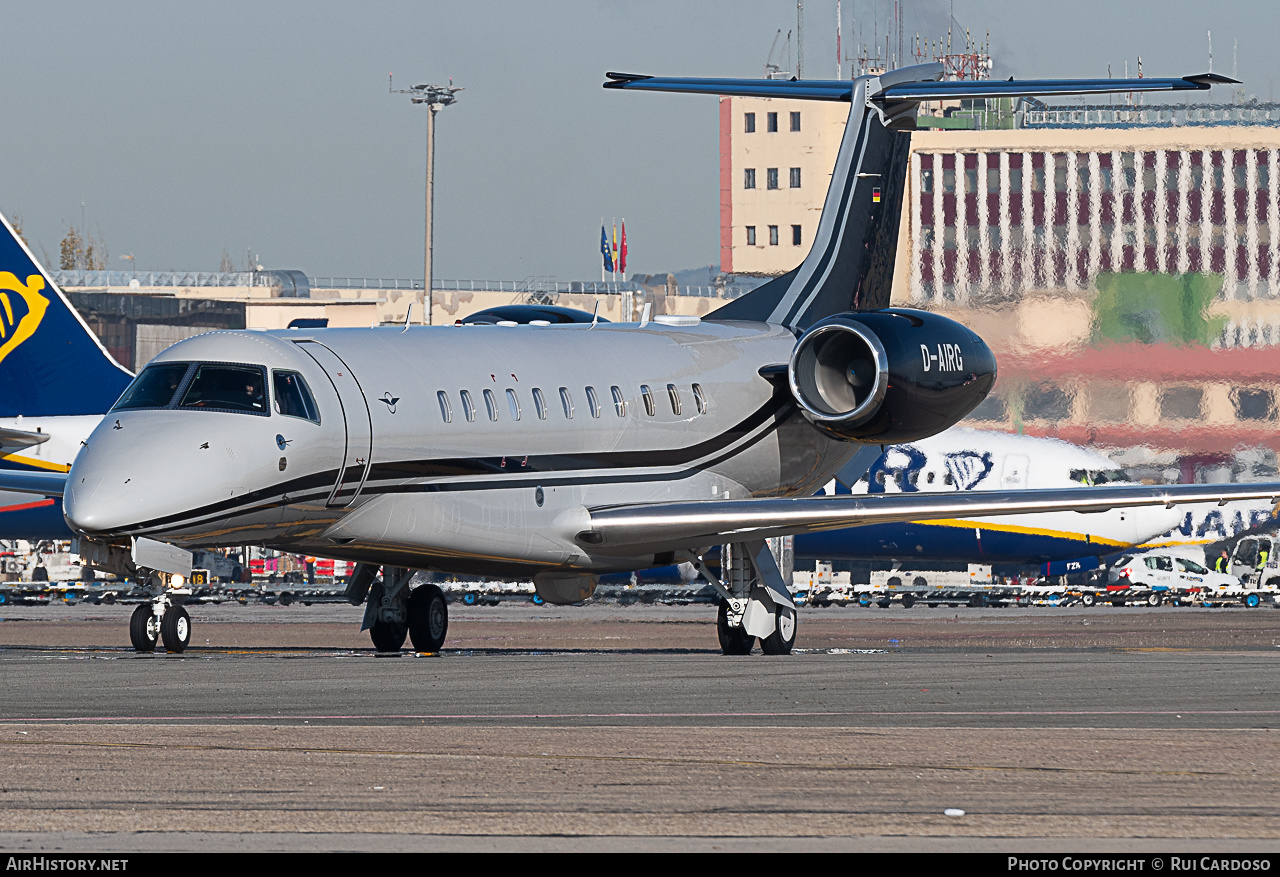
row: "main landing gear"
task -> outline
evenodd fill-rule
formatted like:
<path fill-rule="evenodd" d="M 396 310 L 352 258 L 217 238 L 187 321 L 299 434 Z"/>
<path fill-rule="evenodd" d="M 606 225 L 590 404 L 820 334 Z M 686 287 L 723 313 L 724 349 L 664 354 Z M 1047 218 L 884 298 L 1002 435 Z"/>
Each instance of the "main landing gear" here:
<path fill-rule="evenodd" d="M 717 632 L 723 655 L 749 655 L 757 638 L 765 655 L 791 654 L 796 638 L 796 609 L 773 555 L 765 540 L 722 545 L 722 571 L 727 578 L 723 582 L 712 574 L 699 557 L 691 561 L 699 574 L 721 593 L 717 616 Z"/>
<path fill-rule="evenodd" d="M 135 652 L 153 652 L 159 642 L 168 653 L 182 653 L 191 641 L 191 619 L 181 602 L 183 597 L 190 593 L 189 589 L 167 587 L 160 574 L 153 574 L 147 578 L 147 588 L 151 593 L 150 600 L 140 605 L 135 609 L 130 621 L 130 640 Z"/>
<path fill-rule="evenodd" d="M 447 603 L 442 590 L 433 584 L 423 584 L 410 590 L 410 584 L 416 570 L 384 566 L 380 579 L 376 565 L 358 564 L 346 591 L 347 600 L 356 606 L 363 602 L 366 606 L 362 630 L 368 630 L 375 649 L 379 652 L 399 652 L 408 636 L 417 652 L 439 652 L 447 635 L 448 617 Z"/>

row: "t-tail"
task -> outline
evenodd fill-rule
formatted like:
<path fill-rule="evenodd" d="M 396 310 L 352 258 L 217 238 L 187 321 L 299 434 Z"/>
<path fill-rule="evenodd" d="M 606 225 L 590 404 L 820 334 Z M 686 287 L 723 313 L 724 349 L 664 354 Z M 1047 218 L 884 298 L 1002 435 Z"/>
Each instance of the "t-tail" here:
<path fill-rule="evenodd" d="M 1200 90 L 1235 81 L 1213 73 L 1174 79 L 1102 80 L 944 81 L 942 64 L 923 64 L 847 81 L 662 78 L 608 72 L 607 88 L 851 102 L 850 112 L 818 227 L 809 252 L 800 266 L 714 311 L 707 319 L 766 321 L 801 332 L 826 317 L 843 312 L 872 310 L 889 307 L 910 150 L 910 131 L 915 128 L 916 109 L 921 101 L 969 98 L 1083 95 L 1129 92 Z"/>
<path fill-rule="evenodd" d="M 0 235 L 0 418 L 97 414 L 106 413 L 133 377 L 111 356 L 46 272 L 6 218 L 0 215 L 3 231 Z"/>

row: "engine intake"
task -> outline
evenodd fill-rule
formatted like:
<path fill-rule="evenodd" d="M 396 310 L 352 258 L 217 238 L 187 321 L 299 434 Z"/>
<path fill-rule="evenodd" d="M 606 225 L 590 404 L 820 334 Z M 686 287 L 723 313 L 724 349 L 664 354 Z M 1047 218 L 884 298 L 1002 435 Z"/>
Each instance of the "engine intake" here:
<path fill-rule="evenodd" d="M 997 376 L 994 356 L 980 337 L 962 325 L 939 315 L 902 308 L 834 315 L 813 326 L 799 339 L 787 369 L 790 391 L 811 423 L 826 434 L 843 440 L 884 443 L 917 440 L 948 428 L 972 411 L 989 393 Z"/>

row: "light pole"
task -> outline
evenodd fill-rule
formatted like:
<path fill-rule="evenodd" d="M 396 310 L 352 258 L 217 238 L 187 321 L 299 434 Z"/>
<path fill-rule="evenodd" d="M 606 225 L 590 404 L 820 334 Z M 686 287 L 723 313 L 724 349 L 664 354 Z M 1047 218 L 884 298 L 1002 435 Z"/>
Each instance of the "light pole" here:
<path fill-rule="evenodd" d="M 430 325 L 432 320 L 431 309 L 431 295 L 433 240 L 434 131 L 436 113 L 441 109 L 456 102 L 456 92 L 464 90 L 460 87 L 423 84 L 400 90 L 392 89 L 389 77 L 389 91 L 393 93 L 410 94 L 412 104 L 426 104 L 427 110 L 425 213 L 424 256 L 424 275 L 423 292 L 418 300 L 421 314 L 420 319 L 423 324 Z"/>

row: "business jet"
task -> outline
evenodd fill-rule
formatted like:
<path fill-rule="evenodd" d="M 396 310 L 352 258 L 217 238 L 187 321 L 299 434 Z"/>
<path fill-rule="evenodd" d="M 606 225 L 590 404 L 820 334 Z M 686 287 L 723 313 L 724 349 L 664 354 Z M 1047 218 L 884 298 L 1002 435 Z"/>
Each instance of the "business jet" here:
<path fill-rule="evenodd" d="M 63 482 L 80 447 L 134 376 L 113 359 L 56 285 L 52 283 L 6 218 L 0 216 L 4 234 L 0 235 L 0 471 L 27 474 L 27 483 L 44 479 L 51 488 L 46 496 L 0 491 L 0 539 L 69 539 L 73 536 L 64 519 L 60 499 Z"/>
<path fill-rule="evenodd" d="M 636 322 L 337 329 L 316 332 L 213 332 L 174 344 L 143 370 L 92 434 L 65 479 L 63 510 L 86 552 L 129 571 L 153 587 L 153 604 L 139 607 L 129 627 L 135 648 L 181 651 L 190 639 L 190 619 L 166 588 L 189 572 L 193 548 L 248 544 L 357 561 L 347 597 L 365 605 L 364 623 L 377 649 L 439 651 L 447 633 L 447 602 L 435 584 L 410 585 L 415 569 L 530 577 L 546 601 L 571 604 L 591 595 L 599 574 L 689 561 L 721 595 L 716 628 L 724 653 L 786 654 L 796 642 L 796 608 L 765 540 L 771 537 L 867 524 L 987 515 L 1280 497 L 1280 484 L 1096 488 L 812 497 L 865 446 L 917 441 L 954 425 L 988 395 L 997 377 L 993 353 L 973 331 L 937 314 L 888 306 L 914 114 L 919 101 L 964 97 L 1202 90 L 1226 78 L 1003 82 L 944 81 L 936 63 L 848 81 L 704 80 L 609 74 L 606 88 L 838 100 L 850 103 L 849 118 L 812 248 L 799 267 L 704 317 L 662 316 Z M 721 576 L 713 575 L 700 556 L 722 544 Z"/>
<path fill-rule="evenodd" d="M 989 563 L 1077 563 L 1077 569 L 1096 568 L 1099 558 L 1146 542 L 1177 527 L 1184 518 L 1183 510 L 1147 506 L 1086 514 L 1070 510 L 988 518 L 970 516 L 887 525 L 875 525 L 797 535 L 794 546 L 797 564 L 817 560 L 884 560 Z M 956 427 L 921 441 L 890 446 L 863 471 L 842 472 L 822 490 L 826 495 L 894 495 L 999 490 L 1040 489 L 1137 484 L 1105 456 L 1059 440 Z"/>

